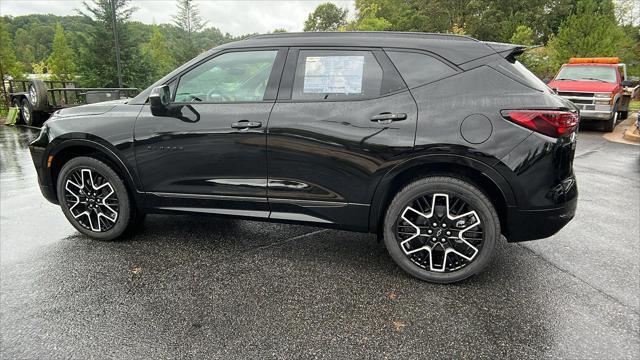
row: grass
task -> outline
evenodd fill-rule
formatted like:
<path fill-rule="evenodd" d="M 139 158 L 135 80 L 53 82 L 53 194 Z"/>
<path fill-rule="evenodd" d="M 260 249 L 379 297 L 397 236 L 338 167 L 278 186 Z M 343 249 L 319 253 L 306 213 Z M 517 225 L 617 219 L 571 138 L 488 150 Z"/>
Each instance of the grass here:
<path fill-rule="evenodd" d="M 632 111 L 640 111 L 640 100 L 636 99 L 634 99 L 630 102 L 629 106 L 629 110 Z"/>

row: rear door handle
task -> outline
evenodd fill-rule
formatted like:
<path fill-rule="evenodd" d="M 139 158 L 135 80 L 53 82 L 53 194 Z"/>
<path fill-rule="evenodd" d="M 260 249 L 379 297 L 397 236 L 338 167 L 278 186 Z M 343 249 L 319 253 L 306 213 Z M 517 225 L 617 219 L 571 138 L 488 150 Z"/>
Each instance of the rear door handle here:
<path fill-rule="evenodd" d="M 370 120 L 376 122 L 387 124 L 392 122 L 395 121 L 399 121 L 407 119 L 407 114 L 405 113 L 385 113 L 387 112 L 372 116 Z"/>
<path fill-rule="evenodd" d="M 233 123 L 231 126 L 232 128 L 239 129 L 258 128 L 262 126 L 262 122 L 255 121 L 241 120 L 241 121 Z"/>

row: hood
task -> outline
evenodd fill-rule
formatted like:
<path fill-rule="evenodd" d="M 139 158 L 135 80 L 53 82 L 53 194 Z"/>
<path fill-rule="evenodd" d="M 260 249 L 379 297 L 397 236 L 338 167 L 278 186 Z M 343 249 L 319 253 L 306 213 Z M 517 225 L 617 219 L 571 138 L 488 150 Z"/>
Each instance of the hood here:
<path fill-rule="evenodd" d="M 549 82 L 548 86 L 553 89 L 557 89 L 559 91 L 565 91 L 588 92 L 611 92 L 615 91 L 619 84 L 605 82 L 584 80 L 578 81 L 553 81 Z"/>
<path fill-rule="evenodd" d="M 61 109 L 54 113 L 55 116 L 63 118 L 66 117 L 84 116 L 91 115 L 99 115 L 107 112 L 113 108 L 117 105 L 126 103 L 131 99 L 121 99 L 117 100 L 114 100 L 97 103 L 89 104 L 67 108 Z"/>

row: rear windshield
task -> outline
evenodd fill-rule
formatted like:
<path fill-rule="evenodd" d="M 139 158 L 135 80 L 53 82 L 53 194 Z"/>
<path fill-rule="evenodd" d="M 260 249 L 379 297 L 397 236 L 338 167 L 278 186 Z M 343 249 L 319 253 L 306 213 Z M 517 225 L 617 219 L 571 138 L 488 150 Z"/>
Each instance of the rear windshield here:
<path fill-rule="evenodd" d="M 569 80 L 582 80 L 617 83 L 616 70 L 614 67 L 602 66 L 564 66 L 555 78 L 556 81 Z"/>

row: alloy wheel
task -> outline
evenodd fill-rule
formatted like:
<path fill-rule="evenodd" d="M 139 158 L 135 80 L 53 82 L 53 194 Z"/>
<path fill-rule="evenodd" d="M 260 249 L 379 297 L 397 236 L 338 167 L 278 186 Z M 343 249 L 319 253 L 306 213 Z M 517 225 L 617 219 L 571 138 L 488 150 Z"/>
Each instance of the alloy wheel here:
<path fill-rule="evenodd" d="M 82 227 L 95 232 L 104 232 L 110 230 L 115 224 L 118 218 L 119 212 L 119 204 L 117 195 L 113 187 L 105 177 L 96 171 L 88 168 L 79 168 L 72 171 L 69 175 L 65 183 L 65 200 L 71 214 L 74 218 Z"/>
<path fill-rule="evenodd" d="M 444 193 L 424 194 L 406 205 L 396 221 L 395 232 L 396 238 L 404 254 L 416 265 L 426 270 L 441 273 L 458 271 L 473 262 L 482 248 L 484 231 L 482 222 L 476 211 L 462 198 Z"/>
<path fill-rule="evenodd" d="M 25 124 L 30 125 L 31 125 L 31 111 L 25 106 L 24 108 L 23 106 L 22 116 Z"/>
<path fill-rule="evenodd" d="M 33 104 L 37 104 L 37 93 L 35 87 L 32 85 L 30 85 L 29 88 L 29 97 L 32 105 Z"/>

